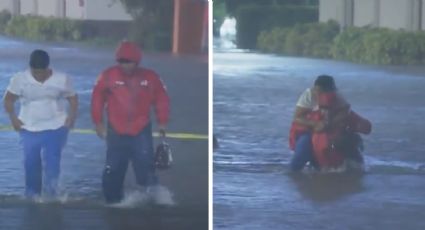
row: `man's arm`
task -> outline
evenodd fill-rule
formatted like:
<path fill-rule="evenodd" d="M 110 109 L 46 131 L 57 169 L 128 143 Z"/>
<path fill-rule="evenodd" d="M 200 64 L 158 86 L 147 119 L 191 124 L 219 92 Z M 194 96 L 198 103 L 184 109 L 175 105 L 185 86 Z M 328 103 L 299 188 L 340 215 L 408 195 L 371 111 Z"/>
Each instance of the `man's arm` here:
<path fill-rule="evenodd" d="M 14 106 L 15 102 L 19 99 L 19 96 L 12 93 L 8 91 L 7 90 L 3 100 L 4 104 L 5 111 L 6 111 L 8 115 L 14 129 L 14 130 L 18 131 L 22 128 L 23 124 L 23 122 L 19 120 L 14 110 Z"/>
<path fill-rule="evenodd" d="M 103 139 L 106 137 L 106 131 L 105 127 L 103 123 L 103 113 L 106 100 L 105 92 L 107 88 L 104 77 L 104 74 L 101 74 L 98 78 L 93 90 L 91 102 L 91 112 L 92 120 L 95 125 L 95 129 L 98 136 Z"/>
<path fill-rule="evenodd" d="M 297 106 L 295 111 L 294 118 L 294 122 L 301 125 L 305 126 L 314 131 L 321 131 L 326 128 L 326 122 L 324 121 L 313 121 L 307 118 L 308 112 L 309 114 L 312 110 L 309 108 L 305 108 L 298 106 Z"/>
<path fill-rule="evenodd" d="M 70 105 L 67 118 L 64 125 L 69 128 L 73 128 L 75 121 L 77 117 L 78 109 L 78 97 L 74 89 L 73 83 L 71 79 L 67 75 L 66 77 L 66 81 L 64 90 L 63 95 L 66 99 Z"/>
<path fill-rule="evenodd" d="M 313 128 L 314 126 L 314 122 L 308 119 L 307 120 L 307 115 L 310 111 L 311 113 L 311 109 L 307 108 L 305 108 L 297 106 L 295 112 L 294 117 L 294 121 L 298 124 L 305 126 L 309 128 Z"/>
<path fill-rule="evenodd" d="M 364 118 L 355 112 L 353 111 L 351 111 L 349 116 L 348 126 L 349 130 L 360 133 L 365 134 L 370 134 L 372 130 L 372 125 L 370 121 L 365 118 Z"/>
<path fill-rule="evenodd" d="M 314 131 L 322 131 L 326 126 L 326 122 L 324 121 L 313 121 L 309 119 L 308 119 L 307 115 L 312 111 L 315 105 L 313 91 L 312 93 L 312 89 L 306 89 L 300 96 L 296 104 L 296 107 L 293 121 L 298 124 L 306 127 Z"/>
<path fill-rule="evenodd" d="M 78 111 L 78 97 L 76 93 L 75 95 L 71 96 L 70 96 L 66 98 L 70 105 L 68 116 L 65 124 L 68 128 L 72 128 L 74 126 Z"/>
<path fill-rule="evenodd" d="M 158 123 L 159 131 L 162 136 L 165 136 L 165 132 L 166 126 L 168 122 L 169 116 L 169 104 L 170 104 L 168 95 L 166 89 L 164 85 L 160 79 L 158 75 L 157 77 L 156 75 L 154 83 L 155 87 L 154 94 L 154 101 L 155 111 Z"/>
<path fill-rule="evenodd" d="M 349 116 L 351 109 L 349 104 L 344 101 L 343 101 L 338 104 L 336 109 L 335 110 L 335 115 L 331 118 L 330 123 L 329 125 L 332 127 L 339 127 L 346 126 L 348 121 Z"/>

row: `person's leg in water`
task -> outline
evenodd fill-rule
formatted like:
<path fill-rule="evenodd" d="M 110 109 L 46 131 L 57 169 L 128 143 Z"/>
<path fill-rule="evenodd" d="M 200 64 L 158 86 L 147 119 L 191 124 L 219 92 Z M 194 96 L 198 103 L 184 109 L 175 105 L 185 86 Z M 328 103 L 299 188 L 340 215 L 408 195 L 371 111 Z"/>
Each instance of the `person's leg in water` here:
<path fill-rule="evenodd" d="M 339 148 L 344 155 L 345 159 L 345 166 L 346 166 L 348 170 L 360 170 L 360 171 L 364 170 L 364 159 L 362 154 L 363 148 L 364 150 L 363 141 L 361 137 L 358 133 L 350 132 L 348 132 L 343 135 L 339 140 L 336 145 L 336 148 Z"/>
<path fill-rule="evenodd" d="M 41 151 L 41 136 L 39 132 L 32 132 L 25 130 L 20 131 L 21 142 L 23 147 L 24 157 L 25 181 L 25 196 L 28 198 L 33 198 L 41 195 L 42 181 L 42 174 Z"/>
<path fill-rule="evenodd" d="M 43 169 L 44 173 L 44 177 L 43 190 L 46 196 L 50 197 L 54 197 L 56 196 L 59 178 L 60 172 L 60 167 L 61 153 L 66 143 L 67 138 L 68 134 L 68 128 L 64 127 L 55 130 L 51 130 L 43 131 L 43 157 L 44 167 Z"/>
<path fill-rule="evenodd" d="M 123 198 L 123 185 L 128 165 L 129 147 L 129 139 L 130 137 L 117 134 L 113 129 L 109 126 L 107 134 L 107 150 L 106 163 L 103 174 L 102 181 L 102 187 L 104 196 L 107 203 L 116 203 L 120 202 Z"/>
<path fill-rule="evenodd" d="M 318 169 L 318 167 L 317 163 L 314 158 L 313 153 L 312 142 L 311 133 L 305 133 L 297 137 L 294 153 L 290 163 L 290 171 L 295 172 L 301 171 L 307 163 L 308 162 L 310 162 L 312 166 L 316 169 Z"/>
<path fill-rule="evenodd" d="M 152 131 L 151 124 L 148 124 L 141 133 L 136 136 L 132 141 L 133 149 L 132 153 L 130 157 L 135 175 L 138 186 L 139 185 L 146 188 L 150 186 L 158 185 L 158 178 L 155 172 L 154 152 L 153 143 Z"/>

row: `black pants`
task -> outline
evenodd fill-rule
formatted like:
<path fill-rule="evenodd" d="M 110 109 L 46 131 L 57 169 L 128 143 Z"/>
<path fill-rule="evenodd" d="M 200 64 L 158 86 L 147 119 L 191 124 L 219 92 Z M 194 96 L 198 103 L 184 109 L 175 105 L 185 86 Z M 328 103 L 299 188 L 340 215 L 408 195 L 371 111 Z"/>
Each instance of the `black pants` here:
<path fill-rule="evenodd" d="M 134 173 L 138 184 L 142 186 L 150 186 L 158 183 L 158 179 L 155 173 L 154 154 L 152 132 L 151 124 L 148 124 L 137 136 L 121 135 L 116 133 L 110 125 L 109 127 L 106 141 L 107 143 L 107 155 L 102 184 L 104 196 L 107 203 L 113 203 L 120 202 L 123 197 L 123 185 L 129 161 L 132 162 Z"/>

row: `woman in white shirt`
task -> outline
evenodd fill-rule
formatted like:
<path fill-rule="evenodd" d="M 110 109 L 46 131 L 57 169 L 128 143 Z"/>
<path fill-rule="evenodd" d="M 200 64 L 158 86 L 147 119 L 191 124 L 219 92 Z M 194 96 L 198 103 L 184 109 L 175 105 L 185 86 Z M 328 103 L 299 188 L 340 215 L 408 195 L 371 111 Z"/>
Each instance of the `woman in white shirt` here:
<path fill-rule="evenodd" d="M 59 177 L 61 152 L 66 142 L 67 135 L 69 130 L 73 125 L 77 115 L 78 103 L 78 99 L 70 81 L 69 77 L 62 73 L 54 71 L 49 68 L 50 59 L 48 53 L 42 50 L 34 50 L 30 57 L 30 69 L 16 74 L 11 79 L 4 98 L 4 103 L 5 109 L 8 114 L 14 129 L 19 132 L 24 153 L 25 181 L 26 188 L 25 193 L 27 197 L 32 198 L 41 195 L 43 189 L 46 196 L 55 196 Z M 14 104 L 19 98 L 20 106 L 19 116 L 15 115 Z M 66 100 L 69 104 L 69 110 L 66 109 Z"/>

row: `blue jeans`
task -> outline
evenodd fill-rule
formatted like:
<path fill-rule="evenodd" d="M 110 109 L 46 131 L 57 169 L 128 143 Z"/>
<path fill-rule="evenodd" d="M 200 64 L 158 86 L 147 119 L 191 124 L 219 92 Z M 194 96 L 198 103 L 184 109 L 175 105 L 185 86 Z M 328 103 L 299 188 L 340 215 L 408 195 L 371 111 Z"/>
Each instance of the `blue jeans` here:
<path fill-rule="evenodd" d="M 103 192 L 107 203 L 116 203 L 121 201 L 123 197 L 123 184 L 129 162 L 131 160 L 137 183 L 142 186 L 149 186 L 158 184 L 158 179 L 155 173 L 154 156 L 153 141 L 151 124 L 148 124 L 137 136 L 123 135 L 116 133 L 111 126 L 109 126 L 107 136 L 107 153 L 105 169 L 103 173 L 102 184 Z"/>
<path fill-rule="evenodd" d="M 303 169 L 307 162 L 310 162 L 317 170 L 318 166 L 315 159 L 314 160 L 313 151 L 311 133 L 304 133 L 297 137 L 294 154 L 291 160 L 290 165 L 290 170 L 294 172 L 299 171 Z"/>
<path fill-rule="evenodd" d="M 36 196 L 41 195 L 42 189 L 46 196 L 55 196 L 58 184 L 60 169 L 61 152 L 66 142 L 69 130 L 65 127 L 54 130 L 49 130 L 33 132 L 26 130 L 21 130 L 20 132 L 21 142 L 23 146 L 24 156 L 25 178 L 25 195 L 30 198 Z M 43 171 L 44 177 L 43 179 L 42 173 Z"/>

